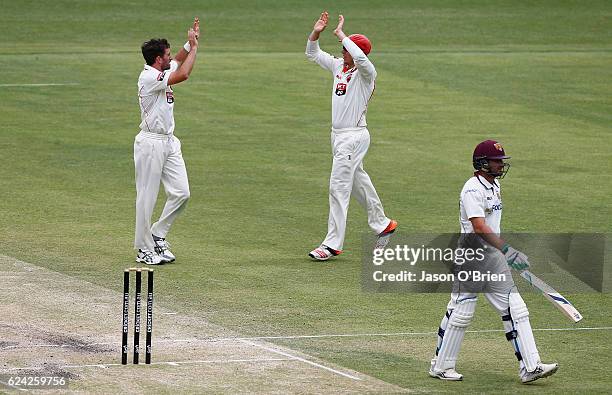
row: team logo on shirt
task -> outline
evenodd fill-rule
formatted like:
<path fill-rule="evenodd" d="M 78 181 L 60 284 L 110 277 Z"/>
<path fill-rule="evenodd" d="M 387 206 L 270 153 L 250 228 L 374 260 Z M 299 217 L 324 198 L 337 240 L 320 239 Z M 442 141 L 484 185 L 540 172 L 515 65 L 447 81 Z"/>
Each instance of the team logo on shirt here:
<path fill-rule="evenodd" d="M 342 96 L 346 94 L 346 92 L 347 84 L 343 83 L 339 83 L 336 85 L 335 94 L 338 96 Z"/>
<path fill-rule="evenodd" d="M 163 80 L 165 76 L 165 72 L 161 72 L 157 77 L 157 81 L 161 81 Z"/>
<path fill-rule="evenodd" d="M 499 204 L 493 205 L 489 208 L 490 207 L 485 208 L 485 213 L 487 214 L 491 214 L 495 211 L 501 211 L 503 207 L 501 203 Z"/>
<path fill-rule="evenodd" d="M 174 103 L 174 99 L 173 92 L 169 91 L 167 91 L 166 94 L 167 103 L 170 104 Z"/>

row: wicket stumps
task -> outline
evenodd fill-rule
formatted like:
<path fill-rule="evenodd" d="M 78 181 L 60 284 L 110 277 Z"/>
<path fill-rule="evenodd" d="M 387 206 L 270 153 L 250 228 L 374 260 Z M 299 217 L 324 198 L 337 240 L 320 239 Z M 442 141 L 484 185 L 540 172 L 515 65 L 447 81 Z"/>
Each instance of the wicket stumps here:
<path fill-rule="evenodd" d="M 153 269 L 147 268 L 129 268 L 124 270 L 123 285 L 122 338 L 121 364 L 126 365 L 128 360 L 129 309 L 130 295 L 130 273 L 135 271 L 135 298 L 134 296 L 135 305 L 133 349 L 133 364 L 139 364 L 140 342 L 141 316 L 142 271 L 148 272 L 147 281 L 146 329 L 145 350 L 145 364 L 151 363 L 153 298 Z"/>

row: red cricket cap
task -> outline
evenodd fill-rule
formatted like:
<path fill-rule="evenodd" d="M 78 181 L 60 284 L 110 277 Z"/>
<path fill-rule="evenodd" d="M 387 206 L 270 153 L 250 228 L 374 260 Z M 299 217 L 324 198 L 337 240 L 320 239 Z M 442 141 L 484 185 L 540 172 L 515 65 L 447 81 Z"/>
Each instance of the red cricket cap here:
<path fill-rule="evenodd" d="M 352 41 L 367 55 L 370 53 L 372 46 L 370 41 L 365 35 L 359 34 L 351 34 L 348 38 Z"/>

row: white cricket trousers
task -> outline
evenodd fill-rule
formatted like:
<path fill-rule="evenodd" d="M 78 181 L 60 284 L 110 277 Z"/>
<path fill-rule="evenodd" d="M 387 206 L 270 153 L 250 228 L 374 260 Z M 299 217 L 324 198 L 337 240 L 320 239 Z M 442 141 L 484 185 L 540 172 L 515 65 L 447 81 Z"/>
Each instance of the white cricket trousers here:
<path fill-rule="evenodd" d="M 134 146 L 135 180 L 137 193 L 136 204 L 136 221 L 134 249 L 154 250 L 153 234 L 159 237 L 165 238 L 172 224 L 179 214 L 185 207 L 190 195 L 187 173 L 181 150 L 181 144 L 178 138 L 172 135 L 162 135 L 142 131 L 135 137 Z M 158 195 L 160 182 L 163 184 L 167 199 L 159 220 L 151 226 L 151 218 Z"/>
<path fill-rule="evenodd" d="M 332 130 L 331 139 L 333 159 L 329 188 L 329 208 L 328 233 L 322 244 L 335 250 L 342 250 L 346 229 L 346 223 L 350 197 L 353 196 L 366 209 L 370 228 L 377 234 L 383 232 L 391 220 L 385 216 L 382 204 L 369 176 L 363 168 L 363 161 L 370 144 L 370 135 L 367 128 L 351 128 L 351 129 Z"/>
<path fill-rule="evenodd" d="M 466 330 L 473 319 L 478 293 L 484 292 L 487 299 L 495 310 L 500 314 L 506 335 L 506 339 L 511 343 L 519 362 L 519 368 L 532 372 L 540 361 L 540 357 L 535 341 L 529 319 L 529 312 L 513 281 L 510 269 L 503 254 L 498 250 L 490 245 L 485 245 L 486 251 L 484 260 L 472 262 L 470 266 L 481 273 L 491 273 L 505 276 L 505 279 L 497 281 L 484 281 L 480 282 L 455 280 L 445 316 L 442 319 L 438 333 L 436 356 L 432 362 L 432 368 L 439 371 L 455 367 Z M 470 271 L 470 267 L 461 269 Z"/>

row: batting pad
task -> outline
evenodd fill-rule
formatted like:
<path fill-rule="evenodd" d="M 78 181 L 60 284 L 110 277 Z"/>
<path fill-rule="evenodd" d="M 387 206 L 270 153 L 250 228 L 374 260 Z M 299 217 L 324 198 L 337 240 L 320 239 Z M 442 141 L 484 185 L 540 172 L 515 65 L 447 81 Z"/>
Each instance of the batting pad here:
<path fill-rule="evenodd" d="M 436 362 L 434 367 L 434 371 L 442 371 L 450 368 L 454 368 L 466 330 L 473 318 L 476 306 L 477 298 L 472 298 L 459 302 L 455 308 L 447 312 L 448 319 L 445 317 L 442 322 L 439 332 L 440 339 Z"/>
<path fill-rule="evenodd" d="M 529 319 L 529 313 L 526 305 L 519 293 L 511 292 L 509 298 L 509 308 L 513 332 L 511 332 L 515 338 L 513 342 L 517 353 L 519 353 L 527 371 L 531 372 L 535 370 L 540 361 L 540 357 L 536 345 Z"/>

